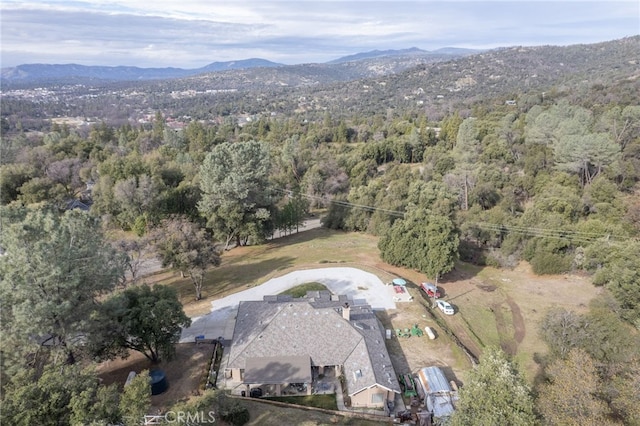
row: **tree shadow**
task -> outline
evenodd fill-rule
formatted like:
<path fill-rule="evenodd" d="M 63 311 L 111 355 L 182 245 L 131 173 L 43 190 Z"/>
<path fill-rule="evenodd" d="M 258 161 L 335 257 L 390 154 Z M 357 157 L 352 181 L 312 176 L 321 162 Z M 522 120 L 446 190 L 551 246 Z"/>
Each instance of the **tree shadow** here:
<path fill-rule="evenodd" d="M 307 242 L 312 240 L 325 239 L 330 237 L 332 233 L 341 232 L 324 228 L 313 228 L 277 238 L 264 243 L 265 246 L 273 248 L 277 248 L 294 244 Z"/>
<path fill-rule="evenodd" d="M 208 299 L 222 297 L 234 292 L 248 288 L 261 283 L 272 277 L 275 271 L 286 269 L 294 265 L 295 258 L 288 256 L 283 256 L 253 262 L 246 258 L 211 269 L 206 272 L 202 289 L 202 297 L 200 302 L 204 302 Z M 189 277 L 175 279 L 171 284 L 177 291 L 182 304 L 190 305 L 194 303 L 195 292 L 193 284 Z"/>
<path fill-rule="evenodd" d="M 238 290 L 260 284 L 256 281 L 266 279 L 269 275 L 275 271 L 286 269 L 294 265 L 295 258 L 288 256 L 284 256 L 255 262 L 247 261 L 230 263 L 209 271 L 206 276 L 202 294 L 204 298 L 219 297 Z"/>
<path fill-rule="evenodd" d="M 458 388 L 462 386 L 462 384 L 463 384 L 461 380 L 457 378 L 456 374 L 450 366 L 439 366 L 446 378 L 449 382 L 454 382 L 456 387 Z"/>
<path fill-rule="evenodd" d="M 310 242 L 310 241 L 328 239 L 333 233 L 341 231 L 330 230 L 323 228 L 315 228 L 272 240 L 268 240 L 261 244 L 257 244 L 239 247 L 234 247 L 224 252 L 222 267 L 229 265 L 246 262 L 246 256 L 238 255 L 238 250 L 250 247 L 254 249 L 254 254 L 261 254 L 271 250 L 275 250 L 296 244 Z"/>
<path fill-rule="evenodd" d="M 463 262 L 456 262 L 455 268 L 450 272 L 446 274 L 439 279 L 438 284 L 446 284 L 454 282 L 461 280 L 469 280 L 477 276 L 484 268 L 484 266 L 480 266 L 469 263 Z"/>

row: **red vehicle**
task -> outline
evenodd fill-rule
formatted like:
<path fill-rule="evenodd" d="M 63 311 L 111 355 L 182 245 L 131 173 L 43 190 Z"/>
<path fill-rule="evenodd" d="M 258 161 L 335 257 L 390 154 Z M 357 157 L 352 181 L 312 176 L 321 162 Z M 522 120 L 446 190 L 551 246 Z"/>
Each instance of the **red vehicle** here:
<path fill-rule="evenodd" d="M 431 283 L 427 283 L 423 282 L 422 284 L 421 282 L 421 289 L 430 297 L 437 298 L 441 297 L 441 295 L 436 285 L 435 285 Z"/>

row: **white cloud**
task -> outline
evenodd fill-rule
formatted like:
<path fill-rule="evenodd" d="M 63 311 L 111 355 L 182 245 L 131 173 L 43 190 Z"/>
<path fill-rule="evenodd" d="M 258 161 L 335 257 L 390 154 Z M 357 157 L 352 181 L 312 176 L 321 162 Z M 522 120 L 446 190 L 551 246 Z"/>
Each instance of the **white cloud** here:
<path fill-rule="evenodd" d="M 557 2 L 527 1 L 317 1 L 244 1 L 236 2 L 201 0 L 139 0 L 35 1 L 3 0 L 1 19 L 2 66 L 42 62 L 118 65 L 199 67 L 214 61 L 260 57 L 286 63 L 321 62 L 365 50 L 416 47 L 431 49 L 448 46 L 485 48 L 521 44 L 558 44 L 587 43 L 614 39 L 639 33 L 640 5 L 637 1 L 592 2 L 575 0 Z"/>

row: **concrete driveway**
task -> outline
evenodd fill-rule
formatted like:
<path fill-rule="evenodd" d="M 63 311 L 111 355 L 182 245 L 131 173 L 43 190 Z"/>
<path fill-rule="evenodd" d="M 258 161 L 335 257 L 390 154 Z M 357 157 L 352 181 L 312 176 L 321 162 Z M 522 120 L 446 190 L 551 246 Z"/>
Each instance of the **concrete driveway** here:
<path fill-rule="evenodd" d="M 325 285 L 332 293 L 346 295 L 357 304 L 368 304 L 375 310 L 396 309 L 393 286 L 386 285 L 375 275 L 356 268 L 342 267 L 339 268 L 326 268 L 296 271 L 283 276 L 271 279 L 261 285 L 242 291 L 212 302 L 212 309 L 210 313 L 200 317 L 192 318 L 192 325 L 188 328 L 182 330 L 180 342 L 193 342 L 196 336 L 202 336 L 206 339 L 216 339 L 220 337 L 227 339 L 232 338 L 237 310 L 240 301 L 261 301 L 265 295 L 276 295 L 290 288 L 309 282 L 319 282 Z"/>

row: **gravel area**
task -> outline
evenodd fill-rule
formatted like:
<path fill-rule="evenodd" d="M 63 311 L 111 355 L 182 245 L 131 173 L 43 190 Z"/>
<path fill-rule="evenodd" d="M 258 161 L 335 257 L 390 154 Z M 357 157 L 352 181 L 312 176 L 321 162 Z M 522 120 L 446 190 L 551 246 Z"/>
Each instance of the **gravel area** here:
<path fill-rule="evenodd" d="M 273 295 L 278 294 L 290 288 L 309 282 L 319 282 L 323 284 L 333 293 L 346 295 L 357 304 L 369 304 L 374 310 L 383 310 L 396 309 L 396 305 L 392 286 L 386 285 L 374 274 L 355 268 L 342 267 L 340 268 L 326 268 L 295 271 L 280 277 L 271 279 L 263 284 L 234 294 L 212 302 L 212 309 L 210 313 L 200 317 L 192 318 L 192 324 L 189 328 L 183 329 L 180 342 L 193 342 L 196 336 L 202 336 L 206 339 L 215 339 L 221 337 L 228 339 L 232 338 L 237 308 L 240 301 L 255 301 L 262 300 L 265 295 Z"/>

